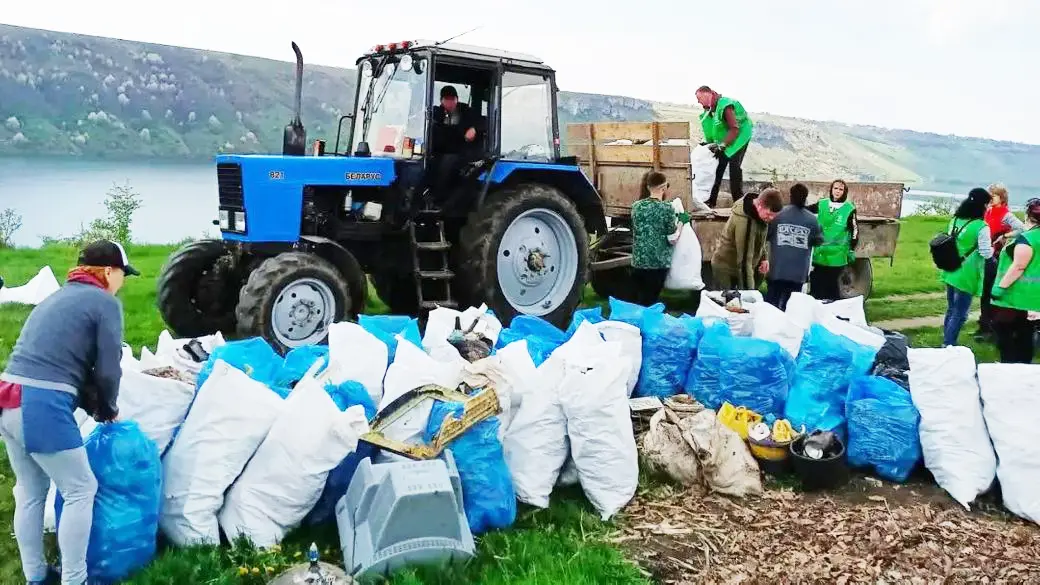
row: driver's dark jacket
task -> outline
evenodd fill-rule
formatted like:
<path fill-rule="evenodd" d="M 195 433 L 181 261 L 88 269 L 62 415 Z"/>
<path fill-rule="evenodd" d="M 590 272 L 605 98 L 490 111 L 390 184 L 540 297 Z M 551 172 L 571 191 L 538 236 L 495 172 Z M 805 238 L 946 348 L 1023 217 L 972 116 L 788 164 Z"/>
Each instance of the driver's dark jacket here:
<path fill-rule="evenodd" d="M 432 154 L 436 155 L 449 154 L 461 154 L 474 148 L 480 141 L 483 133 L 482 118 L 472 109 L 467 104 L 459 103 L 452 114 L 448 114 L 442 106 L 435 106 L 433 114 L 432 139 Z M 467 143 L 465 139 L 465 133 L 470 128 L 475 128 L 477 135 L 473 142 Z"/>

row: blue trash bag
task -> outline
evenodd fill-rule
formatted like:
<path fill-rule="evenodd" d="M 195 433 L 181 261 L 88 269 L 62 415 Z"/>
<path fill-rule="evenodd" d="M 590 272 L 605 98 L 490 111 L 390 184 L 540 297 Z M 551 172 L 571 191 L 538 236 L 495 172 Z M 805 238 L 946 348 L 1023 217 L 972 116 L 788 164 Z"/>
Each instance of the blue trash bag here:
<path fill-rule="evenodd" d="M 315 362 L 321 359 L 325 360 L 318 372 L 324 371 L 328 364 L 329 352 L 328 346 L 322 345 L 310 345 L 299 347 L 289 351 L 274 378 L 273 385 L 280 388 L 291 388 L 306 375 Z"/>
<path fill-rule="evenodd" d="M 283 365 L 284 361 L 263 338 L 256 337 L 243 340 L 230 342 L 213 349 L 206 363 L 201 368 L 197 378 L 197 388 L 201 388 L 211 373 L 215 363 L 219 359 L 244 372 L 251 378 L 271 388 L 284 398 L 288 395 L 287 388 L 277 388 L 274 381 Z"/>
<path fill-rule="evenodd" d="M 620 300 L 609 296 L 608 301 L 610 312 L 609 320 L 624 322 L 634 326 L 642 330 L 644 316 L 648 314 L 659 313 L 664 313 L 665 307 L 663 303 L 657 303 L 649 307 L 644 306 Z"/>
<path fill-rule="evenodd" d="M 788 397 L 784 415 L 796 429 L 804 425 L 808 433 L 819 430 L 836 432 L 844 441 L 845 435 L 845 405 L 849 382 L 854 376 L 864 374 L 870 365 L 866 363 L 868 355 L 871 362 L 876 351 L 869 347 L 858 344 L 844 337 L 831 332 L 821 325 L 813 324 L 806 332 L 797 358 L 794 378 Z"/>
<path fill-rule="evenodd" d="M 509 327 L 501 331 L 496 347 L 502 348 L 516 341 L 526 340 L 528 351 L 535 365 L 538 366 L 546 360 L 554 350 L 567 341 L 568 335 L 547 321 L 538 317 L 527 315 L 519 315 L 514 318 Z"/>
<path fill-rule="evenodd" d="M 727 321 L 714 319 L 702 326 L 702 331 L 694 359 L 685 380 L 684 391 L 706 407 L 717 410 L 723 402 L 721 377 L 722 371 L 723 355 L 725 348 L 734 338 Z"/>
<path fill-rule="evenodd" d="M 757 338 L 734 336 L 719 344 L 721 361 L 719 380 L 719 399 L 735 406 L 743 406 L 761 415 L 772 415 L 782 417 L 795 367 L 794 358 L 776 342 Z"/>
<path fill-rule="evenodd" d="M 371 420 L 377 415 L 377 407 L 372 397 L 361 383 L 351 380 L 338 385 L 330 383 L 324 387 L 340 411 L 345 411 L 349 408 L 356 405 L 361 405 L 364 409 L 367 419 Z"/>
<path fill-rule="evenodd" d="M 365 459 L 372 458 L 379 450 L 369 443 L 359 442 L 356 450 L 345 457 L 328 475 L 324 489 L 317 503 L 307 515 L 303 522 L 310 526 L 321 524 L 335 520 L 335 509 L 338 502 L 345 494 L 360 463 Z"/>
<path fill-rule="evenodd" d="M 480 422 L 446 445 L 452 451 L 460 476 L 463 493 L 463 505 L 471 532 L 476 535 L 492 529 L 507 528 L 514 523 L 517 511 L 516 498 L 509 469 L 505 461 L 503 448 L 498 438 L 499 420 L 496 416 Z M 432 441 L 446 416 L 461 417 L 464 407 L 460 402 L 437 402 L 431 411 L 424 438 L 427 443 Z"/>
<path fill-rule="evenodd" d="M 87 553 L 88 577 L 104 582 L 119 583 L 150 563 L 156 555 L 159 517 L 162 497 L 162 467 L 157 447 L 132 420 L 98 425 L 85 442 L 87 457 L 96 478 L 98 486 L 94 502 L 93 519 Z M 60 525 L 63 502 L 60 492 L 55 503 L 56 521 Z"/>
<path fill-rule="evenodd" d="M 653 397 L 664 398 L 682 392 L 687 375 L 691 366 L 699 337 L 699 323 L 694 319 L 680 319 L 667 314 L 648 311 L 643 318 L 642 337 L 642 362 L 637 384 L 633 395 L 637 397 Z"/>
<path fill-rule="evenodd" d="M 393 362 L 398 342 L 396 335 L 400 334 L 418 347 L 422 347 L 422 340 L 417 319 L 408 316 L 392 315 L 362 315 L 358 319 L 358 323 L 362 328 L 382 341 L 388 348 L 388 365 Z"/>
<path fill-rule="evenodd" d="M 874 376 L 859 376 L 852 381 L 849 388 L 847 404 L 848 428 L 847 456 L 850 464 L 857 467 L 872 467 L 881 478 L 896 482 L 905 482 L 922 456 L 919 434 L 920 416 L 907 391 L 891 380 Z"/>
<path fill-rule="evenodd" d="M 595 324 L 605 320 L 603 313 L 602 307 L 597 306 L 576 311 L 573 316 L 570 324 L 566 332 L 567 339 L 571 338 L 582 322 L 587 322 L 591 324 Z"/>

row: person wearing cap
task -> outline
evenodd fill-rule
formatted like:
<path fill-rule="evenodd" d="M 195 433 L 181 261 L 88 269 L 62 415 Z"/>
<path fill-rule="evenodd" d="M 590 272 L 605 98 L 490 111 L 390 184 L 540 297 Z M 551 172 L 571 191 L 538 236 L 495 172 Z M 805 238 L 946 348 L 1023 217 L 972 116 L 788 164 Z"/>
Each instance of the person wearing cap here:
<path fill-rule="evenodd" d="M 434 107 L 431 132 L 432 136 L 430 153 L 434 160 L 434 174 L 431 183 L 434 198 L 441 201 L 446 200 L 462 165 L 479 157 L 479 140 L 484 134 L 481 118 L 469 105 L 460 102 L 456 87 L 447 84 L 440 91 L 440 105 Z"/>
<path fill-rule="evenodd" d="M 1026 204 L 1026 229 L 1003 248 L 999 255 L 996 284 L 992 289 L 993 325 L 1001 363 L 1032 363 L 1035 352 L 1034 326 L 1029 319 L 1029 312 L 1040 312 L 1040 198 L 1032 198 Z"/>
<path fill-rule="evenodd" d="M 123 247 L 116 242 L 100 241 L 88 245 L 80 254 L 77 266 L 69 271 L 65 285 L 33 309 L 25 323 L 4 372 L 0 376 L 0 431 L 15 478 L 14 530 L 25 576 L 30 585 L 59 582 L 71 585 L 87 583 L 86 560 L 97 482 L 91 470 L 73 411 L 80 407 L 100 423 L 115 421 L 118 415 L 117 401 L 121 372 L 123 313 L 117 296 L 126 276 L 140 274 L 130 265 Z M 51 480 L 64 498 L 62 517 L 57 537 L 62 561 L 61 571 L 46 565 L 43 538 L 44 509 Z"/>
<path fill-rule="evenodd" d="M 989 227 L 984 220 L 985 213 L 991 197 L 988 191 L 982 188 L 974 188 L 956 210 L 947 228 L 947 234 L 954 236 L 958 253 L 963 260 L 959 268 L 953 271 L 940 271 L 940 279 L 946 285 L 948 305 L 944 320 L 943 331 L 943 347 L 956 345 L 961 329 L 967 320 L 973 297 L 981 296 L 984 280 L 984 264 L 993 254 L 992 242 Z"/>

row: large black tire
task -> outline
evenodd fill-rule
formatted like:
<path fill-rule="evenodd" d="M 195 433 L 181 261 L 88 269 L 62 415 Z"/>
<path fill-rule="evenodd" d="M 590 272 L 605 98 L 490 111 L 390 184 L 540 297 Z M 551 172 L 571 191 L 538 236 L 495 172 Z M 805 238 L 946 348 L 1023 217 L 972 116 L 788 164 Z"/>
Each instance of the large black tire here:
<path fill-rule="evenodd" d="M 860 295 L 868 299 L 872 291 L 872 265 L 869 258 L 857 258 L 854 262 L 843 269 L 839 276 L 839 295 L 842 299 L 855 297 Z"/>
<path fill-rule="evenodd" d="M 566 272 L 558 287 L 551 288 L 553 298 L 547 299 L 548 307 L 543 310 L 524 311 L 529 314 L 535 314 L 563 328 L 567 325 L 581 300 L 589 265 L 588 236 L 583 220 L 573 203 L 554 187 L 535 183 L 525 183 L 504 188 L 489 196 L 482 207 L 471 214 L 461 232 L 459 246 L 461 254 L 460 272 L 456 280 L 459 299 L 479 299 L 486 303 L 505 325 L 522 312 L 508 300 L 499 281 L 498 266 L 500 262 L 516 262 L 517 256 L 511 256 L 508 250 L 499 258 L 500 247 L 507 229 L 523 214 L 542 210 L 552 217 L 552 221 L 562 220 L 574 241 L 573 255 L 561 249 L 560 256 L 567 255 L 567 265 L 573 258 L 573 283 L 567 284 L 572 267 L 561 263 L 561 272 Z M 542 268 L 543 276 L 548 275 L 553 282 L 554 263 L 562 259 L 550 259 Z M 532 233 L 535 241 L 542 236 L 536 228 Z"/>
<path fill-rule="evenodd" d="M 182 247 L 171 256 L 163 268 L 157 286 L 157 306 L 164 321 L 177 337 L 190 338 L 221 332 L 228 335 L 233 334 L 236 328 L 235 307 L 238 301 L 241 279 L 236 276 L 226 244 L 220 240 L 211 240 L 194 241 Z"/>
<path fill-rule="evenodd" d="M 262 337 L 282 354 L 298 346 L 327 342 L 328 325 L 345 319 L 354 320 L 358 308 L 353 306 L 353 296 L 348 281 L 332 263 L 314 254 L 294 251 L 284 253 L 264 261 L 250 275 L 246 284 L 242 289 L 236 311 L 239 335 L 243 337 Z M 285 318 L 275 319 L 275 308 Z"/>

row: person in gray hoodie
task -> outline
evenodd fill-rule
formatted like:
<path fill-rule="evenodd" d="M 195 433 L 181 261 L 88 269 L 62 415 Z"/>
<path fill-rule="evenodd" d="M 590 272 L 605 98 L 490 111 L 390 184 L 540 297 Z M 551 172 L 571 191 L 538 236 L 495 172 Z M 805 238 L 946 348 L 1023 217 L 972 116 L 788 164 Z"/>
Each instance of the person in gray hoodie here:
<path fill-rule="evenodd" d="M 801 290 L 808 278 L 813 248 L 822 242 L 822 232 L 816 216 L 805 209 L 808 196 L 808 189 L 804 184 L 798 183 L 790 188 L 790 204 L 784 207 L 768 227 L 767 240 L 769 248 L 769 268 L 765 301 L 785 311 L 787 302 L 793 292 Z"/>

